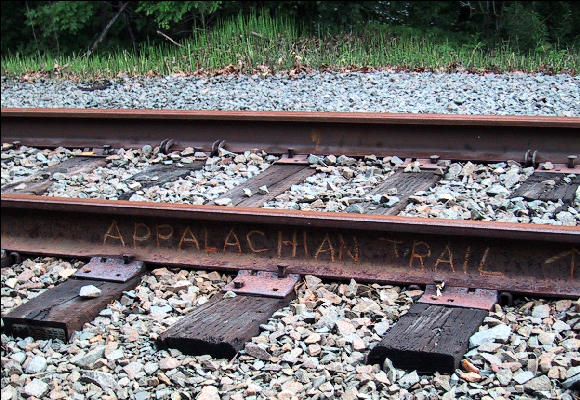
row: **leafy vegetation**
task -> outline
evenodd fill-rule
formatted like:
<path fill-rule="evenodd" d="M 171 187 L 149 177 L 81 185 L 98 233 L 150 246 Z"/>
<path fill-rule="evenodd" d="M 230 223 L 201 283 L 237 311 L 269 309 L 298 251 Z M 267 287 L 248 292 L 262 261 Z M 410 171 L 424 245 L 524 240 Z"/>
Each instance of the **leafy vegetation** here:
<path fill-rule="evenodd" d="M 496 2 L 492 1 L 458 2 L 332 2 L 284 1 L 280 2 L 172 1 L 106 2 L 42 1 L 38 2 L 2 2 L 2 75 L 39 74 L 82 78 L 153 74 L 271 73 L 282 71 L 292 74 L 302 70 L 392 68 L 413 70 L 524 71 L 565 72 L 575 73 L 579 68 L 578 52 L 580 25 L 579 9 L 570 2 Z"/>

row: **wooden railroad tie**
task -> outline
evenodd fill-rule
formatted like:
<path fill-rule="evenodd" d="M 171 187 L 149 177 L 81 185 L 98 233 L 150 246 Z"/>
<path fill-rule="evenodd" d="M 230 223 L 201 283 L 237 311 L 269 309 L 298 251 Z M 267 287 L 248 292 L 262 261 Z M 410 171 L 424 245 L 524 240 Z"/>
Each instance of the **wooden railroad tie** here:
<path fill-rule="evenodd" d="M 193 163 L 182 166 L 158 164 L 154 164 L 132 176 L 130 179 L 139 182 L 141 186 L 135 190 L 131 190 L 120 195 L 118 200 L 129 200 L 132 195 L 138 190 L 145 189 L 154 186 L 162 186 L 167 183 L 176 181 L 181 178 L 188 176 L 191 172 L 202 169 L 205 164 L 205 161 L 194 161 Z"/>
<path fill-rule="evenodd" d="M 399 202 L 391 207 L 377 207 L 373 202 L 365 202 L 361 204 L 366 214 L 396 215 L 408 205 L 409 201 L 409 197 L 420 191 L 426 190 L 436 184 L 441 177 L 437 175 L 432 171 L 423 171 L 416 173 L 404 173 L 401 167 L 395 174 L 391 176 L 372 190 L 371 195 L 382 194 L 388 193 L 388 189 L 396 189 L 394 196 L 399 197 Z"/>
<path fill-rule="evenodd" d="M 189 355 L 201 355 L 208 354 L 217 358 L 233 358 L 239 350 L 244 349 L 245 344 L 260 333 L 260 325 L 266 323 L 271 316 L 279 309 L 288 305 L 295 295 L 294 288 L 299 279 L 299 275 L 286 275 L 284 269 L 280 270 L 279 274 L 267 273 L 253 273 L 241 270 L 236 279 L 224 288 L 224 291 L 230 290 L 238 293 L 234 298 L 217 294 L 208 302 L 198 307 L 160 335 L 158 339 L 158 346 L 162 348 L 175 348 Z"/>
<path fill-rule="evenodd" d="M 67 177 L 90 171 L 98 167 L 106 166 L 106 160 L 104 157 L 84 156 L 74 156 L 56 165 L 48 167 L 26 178 L 3 186 L 2 191 L 3 194 L 9 193 L 41 195 L 47 191 L 54 182 L 51 178 L 54 174 L 59 173 Z"/>
<path fill-rule="evenodd" d="M 280 164 L 275 163 L 259 174 L 237 186 L 208 204 L 215 205 L 217 200 L 227 198 L 231 198 L 233 206 L 244 207 L 261 207 L 267 202 L 288 190 L 293 185 L 301 182 L 308 177 L 316 173 L 316 169 L 311 168 L 307 165 Z M 259 188 L 265 185 L 269 193 L 260 193 Z M 246 189 L 250 190 L 251 195 L 249 198 L 244 191 Z"/>
<path fill-rule="evenodd" d="M 243 349 L 245 344 L 260 333 L 260 325 L 265 323 L 277 310 L 289 304 L 292 294 L 284 299 L 271 298 L 260 296 L 240 295 L 230 298 L 225 298 L 217 293 L 209 302 L 198 307 L 160 335 L 158 343 L 161 348 L 175 348 L 188 355 L 200 355 L 209 354 L 216 358 L 233 358 L 239 350 Z"/>
<path fill-rule="evenodd" d="M 450 294 L 437 296 L 435 286 L 428 285 L 423 297 L 409 309 L 387 333 L 381 341 L 370 352 L 367 359 L 368 364 L 382 364 L 388 357 L 396 368 L 408 370 L 416 370 L 423 373 L 451 373 L 456 369 L 467 350 L 470 337 L 474 334 L 497 300 L 497 292 L 488 290 L 477 290 L 470 293 L 467 289 L 459 288 L 449 288 Z"/>
<path fill-rule="evenodd" d="M 6 330 L 14 336 L 21 337 L 26 337 L 30 336 L 36 339 L 60 339 L 66 342 L 70 339 L 74 331 L 82 329 L 84 323 L 91 321 L 109 304 L 121 297 L 122 293 L 137 286 L 143 271 L 143 263 L 135 261 L 127 263 L 119 259 L 106 259 L 99 257 L 95 257 L 69 279 L 46 291 L 10 312 L 3 319 Z M 79 296 L 80 288 L 88 285 L 92 285 L 100 289 L 102 294 L 98 297 L 86 299 Z"/>
<path fill-rule="evenodd" d="M 580 183 L 580 177 L 571 178 L 567 178 L 568 174 L 549 172 L 534 172 L 527 180 L 523 182 L 515 192 L 512 197 L 522 197 L 529 201 L 538 200 L 556 202 L 561 199 L 565 204 L 572 204 L 577 189 Z"/>

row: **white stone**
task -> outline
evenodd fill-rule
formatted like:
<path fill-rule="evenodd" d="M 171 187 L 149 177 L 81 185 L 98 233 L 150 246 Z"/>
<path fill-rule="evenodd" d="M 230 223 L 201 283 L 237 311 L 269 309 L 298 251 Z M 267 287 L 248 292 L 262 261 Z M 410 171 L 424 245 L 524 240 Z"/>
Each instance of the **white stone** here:
<path fill-rule="evenodd" d="M 162 370 L 169 370 L 177 368 L 180 364 L 180 363 L 177 359 L 170 357 L 166 357 L 168 358 L 161 359 L 159 362 L 159 368 Z"/>
<path fill-rule="evenodd" d="M 79 296 L 83 298 L 96 298 L 100 296 L 101 294 L 101 290 L 93 285 L 88 285 L 81 287 L 79 292 Z"/>
<path fill-rule="evenodd" d="M 506 341 L 511 333 L 511 328 L 507 325 L 498 325 L 490 329 L 482 331 L 477 332 L 469 339 L 470 348 L 479 346 L 485 342 L 490 341 L 498 340 L 502 341 Z"/>
<path fill-rule="evenodd" d="M 214 386 L 204 386 L 196 398 L 196 400 L 220 400 L 220 395 L 219 397 L 218 389 Z"/>
<path fill-rule="evenodd" d="M 232 199 L 230 198 L 224 198 L 220 199 L 216 199 L 214 203 L 220 206 L 228 206 L 232 204 Z"/>
<path fill-rule="evenodd" d="M 517 382 L 519 384 L 523 384 L 528 381 L 534 377 L 533 373 L 529 371 L 521 371 L 513 375 L 513 380 Z"/>
<path fill-rule="evenodd" d="M 535 306 L 532 311 L 532 317 L 537 318 L 545 318 L 549 317 L 550 313 L 550 309 L 549 305 L 545 304 L 541 304 L 536 306 Z"/>
<path fill-rule="evenodd" d="M 25 386 L 24 391 L 28 396 L 33 396 L 39 398 L 40 398 L 45 395 L 48 391 L 49 387 L 46 383 L 39 379 L 33 379 L 32 381 Z"/>
<path fill-rule="evenodd" d="M 34 374 L 42 372 L 46 369 L 47 363 L 46 359 L 44 357 L 38 356 L 34 356 L 30 361 L 27 366 L 25 372 L 29 374 Z"/>
<path fill-rule="evenodd" d="M 342 320 L 337 320 L 336 323 L 337 329 L 340 334 L 344 335 L 356 332 L 355 328 L 349 320 L 344 319 Z"/>

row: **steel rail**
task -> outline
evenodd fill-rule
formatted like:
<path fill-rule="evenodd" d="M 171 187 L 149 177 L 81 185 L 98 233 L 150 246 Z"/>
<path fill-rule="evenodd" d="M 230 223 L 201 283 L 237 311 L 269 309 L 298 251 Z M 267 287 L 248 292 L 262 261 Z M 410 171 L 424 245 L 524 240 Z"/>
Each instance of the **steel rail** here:
<path fill-rule="evenodd" d="M 122 110 L 34 109 L 1 109 L 2 138 L 6 142 L 19 141 L 23 144 L 44 147 L 66 146 L 73 147 L 100 147 L 104 145 L 115 147 L 139 147 L 146 144 L 155 145 L 168 138 L 174 139 L 176 149 L 187 147 L 209 150 L 211 143 L 217 140 L 225 140 L 230 151 L 240 151 L 259 148 L 271 153 L 285 153 L 290 147 L 298 153 L 365 155 L 369 154 L 426 158 L 434 154 L 444 158 L 460 160 L 503 161 L 510 159 L 529 162 L 534 153 L 536 162 L 566 163 L 568 155 L 580 155 L 580 117 L 492 116 L 418 114 L 222 111 Z M 526 153 L 531 156 L 525 161 Z"/>
<path fill-rule="evenodd" d="M 110 256 L 128 254 L 141 261 L 186 267 L 232 270 L 247 269 L 275 271 L 279 263 L 288 264 L 288 272 L 342 279 L 352 278 L 363 281 L 427 284 L 442 280 L 452 286 L 493 289 L 530 294 L 563 297 L 580 297 L 580 277 L 576 270 L 576 260 L 580 260 L 580 227 L 573 227 L 470 221 L 440 220 L 377 215 L 361 215 L 252 208 L 180 205 L 159 203 L 77 199 L 8 194 L 1 196 L 1 228 L 3 248 L 17 252 L 73 257 Z"/>

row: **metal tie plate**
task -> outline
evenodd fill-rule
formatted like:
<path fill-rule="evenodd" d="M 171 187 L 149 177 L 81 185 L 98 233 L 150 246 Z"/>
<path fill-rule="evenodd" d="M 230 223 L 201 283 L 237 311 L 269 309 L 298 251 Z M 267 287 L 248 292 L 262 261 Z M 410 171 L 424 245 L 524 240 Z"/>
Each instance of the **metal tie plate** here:
<path fill-rule="evenodd" d="M 277 273 L 264 271 L 259 271 L 241 270 L 236 277 L 231 282 L 224 286 L 223 291 L 231 291 L 237 294 L 256 295 L 277 298 L 284 298 L 290 294 L 300 279 L 300 275 L 296 274 L 286 274 L 284 270 Z"/>
<path fill-rule="evenodd" d="M 288 156 L 288 154 L 283 154 L 277 162 L 276 160 L 276 164 L 280 164 L 301 165 L 309 165 L 308 158 L 308 156 L 304 154 L 298 154 L 294 155 L 291 157 Z"/>
<path fill-rule="evenodd" d="M 441 291 L 438 297 L 435 285 L 427 285 L 424 293 L 418 302 L 423 303 L 469 308 L 476 308 L 486 310 L 490 310 L 498 300 L 498 294 L 496 290 L 480 289 L 471 289 L 460 287 L 449 287 L 445 286 Z"/>
<path fill-rule="evenodd" d="M 91 279 L 123 283 L 136 276 L 143 268 L 145 264 L 141 261 L 131 261 L 126 258 L 92 257 L 90 261 L 76 272 L 72 277 L 79 279 Z"/>

